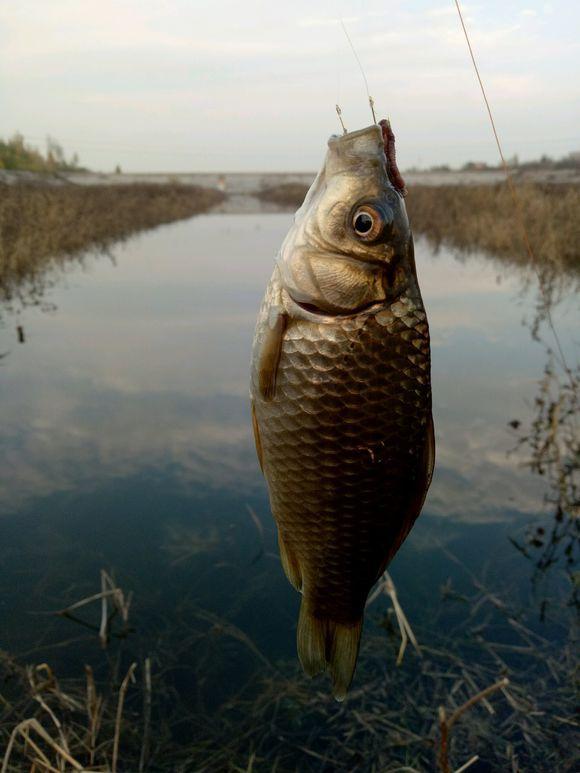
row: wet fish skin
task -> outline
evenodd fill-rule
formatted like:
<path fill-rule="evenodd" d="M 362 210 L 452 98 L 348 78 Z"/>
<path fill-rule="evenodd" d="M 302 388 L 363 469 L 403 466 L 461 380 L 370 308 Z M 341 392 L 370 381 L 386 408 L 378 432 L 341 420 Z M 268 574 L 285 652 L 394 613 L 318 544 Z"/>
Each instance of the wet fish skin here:
<path fill-rule="evenodd" d="M 388 179 L 380 129 L 373 127 L 330 141 L 327 159 L 282 247 L 259 314 L 253 350 L 251 396 L 257 451 L 268 484 L 272 512 L 277 523 L 282 564 L 289 579 L 303 594 L 298 630 L 298 653 L 305 671 L 313 675 L 329 667 L 336 698 L 343 699 L 354 674 L 366 599 L 371 588 L 395 554 L 419 514 L 433 473 L 434 447 L 431 405 L 429 329 L 416 276 L 412 239 L 402 199 Z M 351 230 L 353 214 L 368 203 L 384 222 L 380 238 L 368 244 Z"/>

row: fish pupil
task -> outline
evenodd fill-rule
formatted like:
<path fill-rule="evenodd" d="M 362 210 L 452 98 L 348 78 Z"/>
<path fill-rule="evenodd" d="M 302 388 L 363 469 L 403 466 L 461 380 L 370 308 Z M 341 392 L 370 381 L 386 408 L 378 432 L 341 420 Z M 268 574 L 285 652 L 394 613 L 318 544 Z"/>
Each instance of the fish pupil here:
<path fill-rule="evenodd" d="M 355 231 L 360 234 L 366 234 L 370 231 L 373 226 L 373 220 L 371 216 L 367 213 L 361 213 L 356 216 L 354 224 Z"/>

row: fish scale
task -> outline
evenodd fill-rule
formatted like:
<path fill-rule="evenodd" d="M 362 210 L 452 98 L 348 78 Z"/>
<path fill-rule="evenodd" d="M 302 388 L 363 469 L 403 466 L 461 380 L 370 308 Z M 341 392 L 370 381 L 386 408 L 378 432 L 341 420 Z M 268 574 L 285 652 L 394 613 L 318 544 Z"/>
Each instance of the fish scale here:
<path fill-rule="evenodd" d="M 310 566 L 316 558 L 318 582 L 314 599 L 314 612 L 323 615 L 332 612 L 333 618 L 352 623 L 360 617 L 366 596 L 391 549 L 393 532 L 401 526 L 389 520 L 388 511 L 401 512 L 412 488 L 416 460 L 423 450 L 426 425 L 430 415 L 429 333 L 417 288 L 405 294 L 392 309 L 363 315 L 358 321 L 339 318 L 331 323 L 315 323 L 305 320 L 294 320 L 283 342 L 277 377 L 276 397 L 270 402 L 255 398 L 273 512 L 288 549 L 294 551 L 303 565 Z M 267 321 L 267 303 L 257 326 L 254 348 L 259 350 Z M 277 269 L 267 297 L 275 297 L 280 291 Z M 345 549 L 344 542 L 357 539 L 357 550 Z M 254 369 L 252 393 L 258 395 L 257 375 Z M 342 517 L 336 522 L 337 507 Z"/>
<path fill-rule="evenodd" d="M 381 128 L 375 126 L 330 140 L 325 165 L 309 191 L 282 246 L 259 313 L 252 355 L 251 397 L 256 449 L 268 486 L 272 512 L 277 523 L 281 561 L 289 579 L 303 594 L 297 632 L 298 653 L 304 669 L 310 676 L 329 668 L 336 699 L 343 700 L 355 670 L 367 594 L 404 540 L 420 512 L 431 478 L 435 454 L 431 410 L 429 330 L 416 276 L 412 238 L 400 189 L 393 187 Z"/>

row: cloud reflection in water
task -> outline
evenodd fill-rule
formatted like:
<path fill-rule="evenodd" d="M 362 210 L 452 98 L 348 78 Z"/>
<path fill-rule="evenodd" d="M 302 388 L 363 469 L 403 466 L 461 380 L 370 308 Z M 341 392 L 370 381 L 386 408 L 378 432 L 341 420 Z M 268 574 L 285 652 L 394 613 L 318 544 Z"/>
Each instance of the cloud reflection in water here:
<path fill-rule="evenodd" d="M 4 514 L 23 511 L 56 491 L 88 492 L 108 481 L 156 470 L 165 485 L 191 493 L 200 488 L 217 488 L 265 494 L 253 448 L 248 412 L 247 383 L 251 340 L 257 308 L 275 255 L 290 220 L 284 215 L 211 215 L 164 227 L 119 246 L 113 262 L 97 259 L 68 274 L 66 285 L 53 288 L 47 298 L 59 308 L 52 316 L 30 308 L 22 314 L 27 333 L 27 344 L 16 348 L 11 342 L 14 319 L 7 317 L 0 350 L 12 349 L 2 368 L 3 419 L 0 436 L 5 453 L 0 501 Z M 521 293 L 521 278 L 516 269 L 506 268 L 498 285 L 498 265 L 479 257 L 461 263 L 445 250 L 434 256 L 424 241 L 417 241 L 418 270 L 432 329 L 434 398 L 438 451 L 436 473 L 426 506 L 427 513 L 470 522 L 505 520 L 517 512 L 532 513 L 541 509 L 542 483 L 518 466 L 517 458 L 506 456 L 514 441 L 506 429 L 507 422 L 526 413 L 542 366 L 542 354 L 520 322 L 529 302 Z"/>

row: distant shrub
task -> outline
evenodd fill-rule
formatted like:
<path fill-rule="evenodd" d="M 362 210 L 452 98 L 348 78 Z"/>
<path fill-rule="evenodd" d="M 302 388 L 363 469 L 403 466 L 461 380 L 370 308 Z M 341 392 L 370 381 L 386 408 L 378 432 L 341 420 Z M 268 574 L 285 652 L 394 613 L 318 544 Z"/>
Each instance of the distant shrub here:
<path fill-rule="evenodd" d="M 57 141 L 50 137 L 47 138 L 47 147 L 45 156 L 38 150 L 26 144 L 22 134 L 17 133 L 7 140 L 0 139 L 0 169 L 52 173 L 60 171 L 66 171 L 81 170 L 78 157 L 76 153 L 67 161 L 62 147 Z"/>

